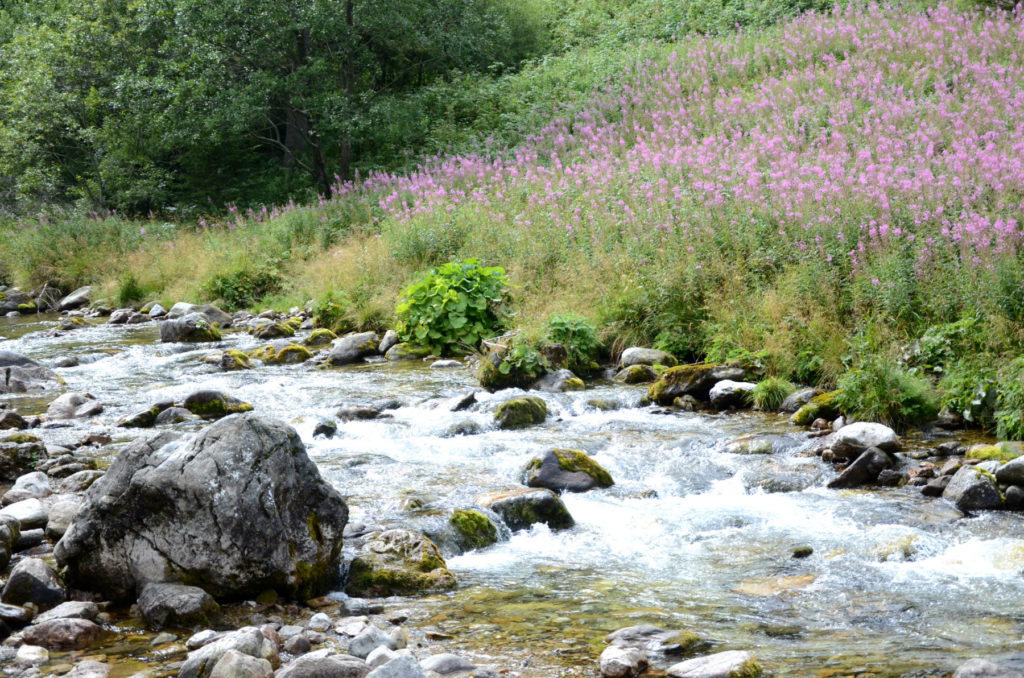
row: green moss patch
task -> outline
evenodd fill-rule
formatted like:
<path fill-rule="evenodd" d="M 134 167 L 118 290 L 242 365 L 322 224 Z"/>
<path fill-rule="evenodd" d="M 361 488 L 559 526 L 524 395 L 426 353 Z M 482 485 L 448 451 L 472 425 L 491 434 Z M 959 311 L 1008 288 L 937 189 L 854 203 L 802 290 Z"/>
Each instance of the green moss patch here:
<path fill-rule="evenodd" d="M 518 398 L 507 401 L 498 406 L 494 417 L 500 429 L 515 429 L 541 423 L 546 419 L 548 413 L 546 404 L 541 398 L 530 396 L 531 397 Z"/>
<path fill-rule="evenodd" d="M 841 414 L 837 401 L 840 391 L 831 391 L 814 397 L 791 416 L 791 423 L 802 426 L 808 426 L 819 418 L 830 420 L 834 419 Z"/>
<path fill-rule="evenodd" d="M 218 419 L 228 415 L 250 411 L 254 409 L 252 405 L 226 394 L 215 391 L 199 391 L 188 396 L 182 405 L 187 410 L 200 417 L 207 419 Z"/>
<path fill-rule="evenodd" d="M 484 548 L 498 542 L 498 535 L 496 526 L 481 512 L 469 509 L 460 509 L 453 512 L 449 522 L 454 531 L 459 542 L 467 549 L 475 549 Z"/>
<path fill-rule="evenodd" d="M 557 459 L 561 470 L 569 472 L 582 472 L 593 478 L 601 488 L 610 487 L 615 483 L 608 471 L 582 451 L 567 449 L 554 449 L 553 453 Z"/>

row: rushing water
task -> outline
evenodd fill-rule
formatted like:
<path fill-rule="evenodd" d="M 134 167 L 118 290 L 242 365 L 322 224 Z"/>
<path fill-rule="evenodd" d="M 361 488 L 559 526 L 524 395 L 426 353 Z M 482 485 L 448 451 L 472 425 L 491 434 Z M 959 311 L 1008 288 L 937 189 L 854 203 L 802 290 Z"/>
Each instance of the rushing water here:
<path fill-rule="evenodd" d="M 180 399 L 201 387 L 225 391 L 253 404 L 259 413 L 284 419 L 295 426 L 323 473 L 348 500 L 354 524 L 431 528 L 483 491 L 517 487 L 524 464 L 538 452 L 555 447 L 583 449 L 609 470 L 617 483 L 612 489 L 563 496 L 577 527 L 557 533 L 539 525 L 486 549 L 448 558 L 460 585 L 453 593 L 389 601 L 409 618 L 406 625 L 450 634 L 443 646 L 522 676 L 595 675 L 605 633 L 641 622 L 694 631 L 706 640 L 704 650 L 748 649 L 775 675 L 945 676 L 966 658 L 980 655 L 1020 667 L 1024 618 L 1024 524 L 1019 514 L 994 512 L 966 518 L 944 501 L 923 498 L 915 488 L 832 491 L 822 487 L 835 471 L 805 451 L 806 436 L 781 417 L 753 414 L 663 414 L 638 406 L 644 389 L 597 381 L 579 393 L 543 394 L 551 413 L 546 424 L 515 433 L 494 429 L 492 415 L 497 403 L 521 392 L 481 393 L 470 411 L 452 413 L 437 402 L 477 386 L 469 369 L 436 370 L 423 365 L 377 363 L 327 370 L 298 365 L 225 373 L 200 362 L 214 348 L 160 344 L 156 326 L 96 326 L 48 338 L 51 320 L 0 320 L 0 346 L 48 364 L 68 354 L 80 358 L 81 366 L 57 370 L 71 390 L 91 392 L 107 407 L 100 417 L 68 429 L 43 430 L 47 442 L 79 439 L 85 431 L 107 430 L 116 440 L 100 454 L 109 456 L 139 433 L 112 427 L 117 418 L 168 398 Z M 387 419 L 343 424 L 335 439 L 312 438 L 314 426 L 344 402 L 377 403 L 389 399 L 401 405 Z M 733 454 L 726 443 L 751 434 L 771 440 L 773 454 Z M 51 395 L 8 398 L 25 415 L 44 411 Z M 221 347 L 254 348 L 258 343 L 246 334 L 229 334 Z M 790 557 L 794 546 L 811 546 L 814 554 L 802 560 Z M 480 431 L 470 435 L 451 435 L 455 427 Z"/>

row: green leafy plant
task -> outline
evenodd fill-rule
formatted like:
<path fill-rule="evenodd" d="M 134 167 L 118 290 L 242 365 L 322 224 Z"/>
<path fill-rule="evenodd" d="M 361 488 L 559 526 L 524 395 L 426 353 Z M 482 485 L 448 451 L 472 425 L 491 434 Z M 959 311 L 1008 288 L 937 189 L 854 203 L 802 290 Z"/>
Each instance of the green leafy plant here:
<path fill-rule="evenodd" d="M 923 376 L 912 374 L 891 360 L 881 356 L 867 354 L 858 365 L 841 376 L 838 382 L 839 393 L 835 401 L 841 411 L 854 415 L 857 419 L 883 423 L 897 430 L 904 430 L 910 425 L 923 422 L 935 416 L 938 411 L 938 400 L 931 383 Z"/>
<path fill-rule="evenodd" d="M 133 274 L 129 273 L 124 275 L 119 279 L 116 294 L 117 303 L 121 306 L 127 306 L 134 302 L 142 300 L 147 293 Z"/>
<path fill-rule="evenodd" d="M 498 371 L 504 375 L 514 375 L 517 382 L 524 384 L 534 380 L 542 376 L 550 370 L 550 366 L 546 358 L 531 345 L 525 343 L 514 346 L 503 358 L 498 367 Z"/>
<path fill-rule="evenodd" d="M 997 435 L 1003 440 L 1024 440 L 1024 357 L 1018 357 L 998 371 L 998 390 L 997 405 L 994 415 Z"/>
<path fill-rule="evenodd" d="M 544 341 L 550 343 L 558 343 L 565 347 L 568 355 L 568 368 L 574 371 L 584 371 L 588 369 L 591 362 L 597 357 L 600 347 L 595 327 L 589 320 L 577 314 L 570 313 L 551 315 L 546 324 Z"/>
<path fill-rule="evenodd" d="M 341 334 L 356 329 L 352 317 L 353 310 L 351 302 L 346 294 L 342 291 L 330 290 L 315 301 L 312 311 L 312 319 L 315 327 L 329 329 L 336 334 Z"/>
<path fill-rule="evenodd" d="M 770 377 L 758 382 L 751 394 L 751 400 L 754 406 L 763 411 L 776 411 L 785 399 L 795 391 L 795 386 L 787 380 L 777 377 Z"/>
<path fill-rule="evenodd" d="M 280 291 L 283 285 L 283 277 L 272 263 L 252 268 L 245 267 L 234 271 L 214 276 L 203 285 L 203 291 L 210 299 L 220 299 L 227 310 L 251 307 L 265 297 Z"/>
<path fill-rule="evenodd" d="M 988 367 L 974 367 L 961 363 L 954 363 L 944 374 L 939 384 L 942 394 L 940 407 L 962 417 L 967 422 L 986 430 L 995 430 L 995 413 L 998 402 L 998 393 L 995 369 Z"/>
<path fill-rule="evenodd" d="M 956 322 L 932 326 L 927 329 L 917 341 L 908 346 L 901 357 L 901 363 L 908 366 L 911 373 L 942 373 L 948 366 L 962 358 L 981 352 L 984 348 L 984 327 L 977 317 L 969 316 Z"/>
<path fill-rule="evenodd" d="M 402 340 L 430 347 L 439 355 L 447 355 L 475 348 L 482 339 L 504 329 L 509 316 L 509 295 L 505 271 L 499 267 L 484 267 L 477 259 L 468 259 L 461 262 L 451 262 L 432 269 L 417 279 L 403 291 L 395 312 L 398 320 L 396 329 Z"/>

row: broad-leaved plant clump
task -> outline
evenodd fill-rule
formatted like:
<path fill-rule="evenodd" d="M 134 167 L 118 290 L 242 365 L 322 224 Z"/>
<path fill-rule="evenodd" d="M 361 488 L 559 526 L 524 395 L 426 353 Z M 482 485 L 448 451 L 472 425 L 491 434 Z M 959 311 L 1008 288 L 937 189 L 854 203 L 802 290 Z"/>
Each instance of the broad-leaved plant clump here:
<path fill-rule="evenodd" d="M 396 328 L 401 340 L 429 347 L 440 356 L 466 352 L 478 346 L 480 341 L 503 330 L 510 316 L 508 281 L 504 270 L 499 267 L 485 267 L 476 259 L 468 259 L 460 262 L 451 262 L 432 269 L 404 289 L 396 309 L 398 321 Z"/>
<path fill-rule="evenodd" d="M 574 313 L 552 315 L 547 321 L 544 340 L 549 343 L 557 343 L 564 346 L 568 355 L 568 368 L 574 371 L 583 371 L 589 369 L 590 363 L 597 358 L 600 347 L 595 327 L 587 318 Z"/>

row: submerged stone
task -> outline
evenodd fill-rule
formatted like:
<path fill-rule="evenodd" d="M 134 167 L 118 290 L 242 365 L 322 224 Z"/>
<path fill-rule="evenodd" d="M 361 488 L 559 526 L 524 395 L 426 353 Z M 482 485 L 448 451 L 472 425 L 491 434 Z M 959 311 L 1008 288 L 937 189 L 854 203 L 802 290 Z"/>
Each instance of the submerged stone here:
<path fill-rule="evenodd" d="M 610 474 L 599 464 L 582 451 L 566 449 L 555 449 L 547 452 L 529 462 L 524 470 L 524 484 L 530 487 L 540 487 L 558 491 L 583 492 L 597 488 L 606 488 L 612 486 L 614 482 Z"/>
<path fill-rule="evenodd" d="M 413 595 L 428 591 L 445 590 L 455 587 L 456 582 L 436 545 L 424 535 L 410 530 L 397 529 L 384 532 L 371 540 L 351 562 L 345 591 L 352 596 L 368 596 Z"/>
<path fill-rule="evenodd" d="M 500 516 L 511 531 L 526 529 L 537 523 L 544 523 L 554 530 L 573 528 L 575 522 L 562 501 L 555 493 L 548 489 L 521 489 L 486 493 L 477 497 L 477 502 L 481 507 L 490 509 Z"/>

